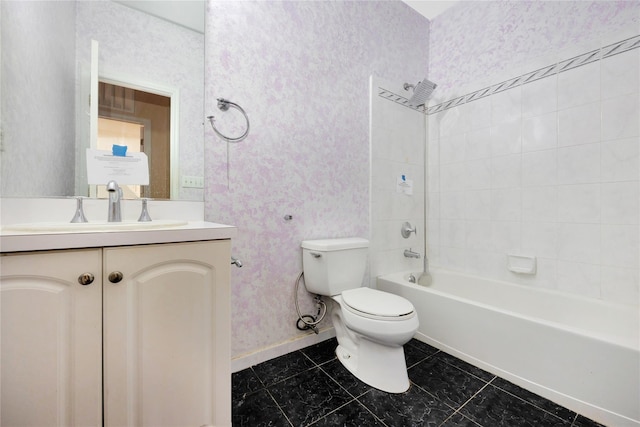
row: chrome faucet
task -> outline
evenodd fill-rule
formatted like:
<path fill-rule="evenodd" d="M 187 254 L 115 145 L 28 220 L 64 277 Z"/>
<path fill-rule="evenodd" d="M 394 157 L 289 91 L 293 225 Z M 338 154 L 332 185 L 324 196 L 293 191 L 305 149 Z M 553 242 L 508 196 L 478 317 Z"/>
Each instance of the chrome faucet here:
<path fill-rule="evenodd" d="M 108 222 L 121 222 L 121 206 L 120 202 L 122 197 L 122 189 L 118 185 L 116 181 L 112 180 L 107 183 L 106 188 L 109 193 L 108 214 Z"/>
<path fill-rule="evenodd" d="M 414 258 L 418 259 L 420 258 L 420 254 L 411 250 L 412 249 L 409 249 L 404 251 L 404 256 L 408 258 Z"/>

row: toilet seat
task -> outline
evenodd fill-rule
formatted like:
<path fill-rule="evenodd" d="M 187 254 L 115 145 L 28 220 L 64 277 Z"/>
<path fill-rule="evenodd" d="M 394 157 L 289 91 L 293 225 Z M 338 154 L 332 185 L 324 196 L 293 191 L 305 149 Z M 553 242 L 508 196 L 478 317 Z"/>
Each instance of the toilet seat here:
<path fill-rule="evenodd" d="M 392 321 L 397 320 L 405 320 L 415 315 L 413 305 L 406 299 L 396 295 L 381 291 L 365 287 L 343 291 L 341 295 L 345 308 L 354 314 L 372 319 Z"/>

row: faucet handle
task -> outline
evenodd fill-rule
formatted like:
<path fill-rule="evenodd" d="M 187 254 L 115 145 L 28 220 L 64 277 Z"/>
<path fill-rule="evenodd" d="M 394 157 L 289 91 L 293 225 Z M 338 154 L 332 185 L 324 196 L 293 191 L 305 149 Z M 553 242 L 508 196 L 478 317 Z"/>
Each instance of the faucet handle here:
<path fill-rule="evenodd" d="M 148 199 L 146 198 L 142 198 L 142 209 L 139 219 L 138 217 L 138 222 L 151 222 L 152 220 L 149 214 L 147 205 Z"/>
<path fill-rule="evenodd" d="M 77 200 L 76 207 L 76 211 L 74 215 L 74 216 L 70 222 L 73 223 L 87 223 L 88 221 L 83 211 L 83 197 L 80 196 L 75 199 Z"/>
<path fill-rule="evenodd" d="M 401 233 L 404 238 L 409 238 L 411 234 L 412 233 L 416 233 L 416 227 L 412 227 L 410 223 L 408 222 L 404 222 L 401 229 Z"/>

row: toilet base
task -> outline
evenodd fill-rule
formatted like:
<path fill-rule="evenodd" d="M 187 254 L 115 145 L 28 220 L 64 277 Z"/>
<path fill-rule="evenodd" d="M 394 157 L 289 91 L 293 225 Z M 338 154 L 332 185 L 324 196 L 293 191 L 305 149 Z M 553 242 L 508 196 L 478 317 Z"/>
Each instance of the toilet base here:
<path fill-rule="evenodd" d="M 403 346 L 389 347 L 360 337 L 357 348 L 351 351 L 340 343 L 336 349 L 336 356 L 345 368 L 361 381 L 377 389 L 390 393 L 402 393 L 408 390 L 410 386 L 404 354 Z"/>

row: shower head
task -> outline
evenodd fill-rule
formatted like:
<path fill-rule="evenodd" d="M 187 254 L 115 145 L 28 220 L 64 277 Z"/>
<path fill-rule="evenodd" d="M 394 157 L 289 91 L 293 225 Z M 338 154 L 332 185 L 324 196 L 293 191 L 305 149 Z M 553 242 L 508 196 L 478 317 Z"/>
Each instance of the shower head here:
<path fill-rule="evenodd" d="M 436 84 L 430 81 L 425 78 L 416 85 L 415 86 L 407 83 L 404 84 L 404 89 L 409 91 L 409 87 L 413 89 L 413 94 L 409 100 L 408 99 L 408 104 L 412 107 L 417 107 L 425 104 L 427 100 L 437 86 Z"/>

